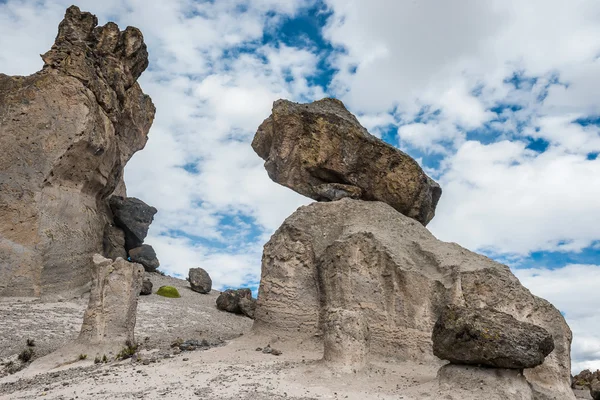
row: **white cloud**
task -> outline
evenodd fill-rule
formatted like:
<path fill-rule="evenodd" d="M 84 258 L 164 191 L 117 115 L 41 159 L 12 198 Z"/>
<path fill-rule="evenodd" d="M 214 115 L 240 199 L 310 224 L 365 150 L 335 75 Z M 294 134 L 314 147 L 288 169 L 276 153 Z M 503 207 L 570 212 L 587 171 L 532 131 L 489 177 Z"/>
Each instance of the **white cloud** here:
<path fill-rule="evenodd" d="M 574 360 L 572 370 L 576 373 L 586 368 L 594 369 L 600 369 L 600 320 L 598 316 L 598 305 L 600 301 L 600 292 L 597 288 L 600 284 L 600 265 L 568 265 L 558 269 L 521 269 L 513 270 L 522 283 L 530 289 L 532 293 L 548 300 L 564 313 L 575 339 L 572 346 L 572 356 Z"/>

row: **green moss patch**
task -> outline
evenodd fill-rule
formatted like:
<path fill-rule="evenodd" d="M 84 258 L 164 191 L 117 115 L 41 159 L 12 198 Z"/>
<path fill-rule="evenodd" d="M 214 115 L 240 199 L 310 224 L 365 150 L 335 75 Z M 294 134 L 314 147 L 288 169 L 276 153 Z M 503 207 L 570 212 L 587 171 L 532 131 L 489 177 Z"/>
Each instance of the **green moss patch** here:
<path fill-rule="evenodd" d="M 163 286 L 161 287 L 160 287 L 156 293 L 156 294 L 164 297 L 173 298 L 179 298 L 181 297 L 178 291 L 175 287 L 169 286 Z"/>

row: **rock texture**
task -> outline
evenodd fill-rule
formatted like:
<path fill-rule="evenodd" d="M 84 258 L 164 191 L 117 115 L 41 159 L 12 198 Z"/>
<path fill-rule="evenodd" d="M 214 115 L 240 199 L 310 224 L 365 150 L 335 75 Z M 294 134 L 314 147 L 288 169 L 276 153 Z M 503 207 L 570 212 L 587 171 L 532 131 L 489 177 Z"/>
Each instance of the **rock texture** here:
<path fill-rule="evenodd" d="M 600 400 L 600 369 L 593 372 L 588 369 L 582 371 L 578 374 L 573 377 L 572 384 L 573 388 L 589 392 L 590 397 L 595 400 Z"/>
<path fill-rule="evenodd" d="M 146 279 L 148 280 L 144 280 L 142 286 L 140 293 L 140 295 L 150 295 L 152 294 L 153 284 L 150 280 Z"/>
<path fill-rule="evenodd" d="M 332 309 L 325 312 L 324 329 L 324 355 L 323 360 L 327 363 L 346 372 L 355 372 L 366 367 L 368 360 L 370 334 L 366 320 L 362 312 L 353 311 L 341 309 Z"/>
<path fill-rule="evenodd" d="M 447 304 L 459 304 L 473 308 L 490 307 L 514 316 L 519 321 L 531 323 L 547 330 L 554 339 L 555 349 L 539 367 L 525 370 L 525 376 L 539 398 L 573 399 L 570 387 L 570 354 L 571 332 L 560 312 L 548 302 L 533 295 L 523 287 L 507 267 L 452 243 L 440 242 L 422 225 L 398 212 L 385 203 L 343 199 L 339 201 L 315 203 L 300 208 L 285 221 L 265 246 L 262 263 L 262 274 L 253 330 L 257 332 L 300 340 L 323 336 L 326 310 L 337 308 L 364 313 L 370 333 L 370 355 L 391 357 L 436 365 L 440 362 L 433 354 L 431 335 L 435 323 Z"/>
<path fill-rule="evenodd" d="M 128 251 L 129 255 L 131 261 L 137 263 L 142 264 L 147 272 L 155 272 L 160 265 L 159 261 L 154 250 L 152 246 L 144 244 L 139 247 L 134 248 Z"/>
<path fill-rule="evenodd" d="M 251 318 L 254 318 L 255 304 L 255 299 L 253 299 L 250 289 L 246 288 L 242 288 L 240 289 L 228 289 L 220 294 L 216 301 L 216 305 L 219 310 L 239 314 L 243 314 Z"/>
<path fill-rule="evenodd" d="M 537 400 L 532 390 L 524 376 L 517 370 L 489 368 L 483 368 L 471 366 L 451 365 L 446 365 L 439 370 L 437 378 L 439 385 L 439 389 L 440 398 L 451 400 L 477 399 L 494 400 Z M 563 397 L 557 397 L 556 400 L 563 399 Z"/>
<path fill-rule="evenodd" d="M 209 275 L 204 269 L 200 268 L 190 268 L 188 274 L 188 280 L 193 291 L 204 294 L 210 293 L 212 286 L 212 280 Z"/>
<path fill-rule="evenodd" d="M 114 344 L 116 350 L 123 347 L 128 343 L 135 343 L 134 332 L 138 299 L 142 286 L 144 270 L 141 265 L 118 259 L 114 261 L 96 254 L 93 258 L 94 266 L 92 278 L 92 287 L 88 307 L 84 315 L 82 327 L 77 342 L 87 344 L 104 346 Z"/>
<path fill-rule="evenodd" d="M 115 224 L 123 230 L 125 234 L 125 248 L 127 251 L 141 246 L 148 232 L 150 224 L 152 223 L 154 215 L 157 213 L 157 209 L 148 205 L 139 199 L 130 197 L 112 196 L 110 199 L 110 206 L 114 216 Z"/>
<path fill-rule="evenodd" d="M 468 364 L 502 368 L 515 369 L 532 368 L 542 364 L 546 356 L 551 353 L 554 348 L 554 343 L 551 335 L 544 329 L 530 323 L 519 321 L 507 314 L 488 308 L 470 308 L 455 306 L 448 306 L 442 312 L 434 326 L 432 337 L 434 355 L 456 364 Z"/>
<path fill-rule="evenodd" d="M 92 255 L 107 249 L 120 240 L 120 234 L 108 228 L 113 222 L 107 199 L 114 193 L 124 195 L 123 168 L 133 154 L 144 147 L 156 110 L 150 98 L 144 94 L 136 81 L 148 64 L 147 50 L 140 31 L 132 26 L 121 32 L 114 22 L 98 28 L 96 17 L 73 6 L 67 10 L 52 48 L 42 56 L 44 64 L 43 70 L 27 77 L 0 75 L 0 222 L 0 296 L 35 296 L 82 291 L 89 287 L 92 276 Z M 112 252 L 110 256 L 123 256 Z"/>
<path fill-rule="evenodd" d="M 318 201 L 328 201 L 348 197 L 358 199 L 384 201 L 403 214 L 415 219 L 425 225 L 434 217 L 435 209 L 442 191 L 439 185 L 426 175 L 416 161 L 406 154 L 371 135 L 345 107 L 341 101 L 328 98 L 308 104 L 299 104 L 284 100 L 274 102 L 271 115 L 259 127 L 251 146 L 259 156 L 265 160 L 265 167 L 272 180 Z"/>

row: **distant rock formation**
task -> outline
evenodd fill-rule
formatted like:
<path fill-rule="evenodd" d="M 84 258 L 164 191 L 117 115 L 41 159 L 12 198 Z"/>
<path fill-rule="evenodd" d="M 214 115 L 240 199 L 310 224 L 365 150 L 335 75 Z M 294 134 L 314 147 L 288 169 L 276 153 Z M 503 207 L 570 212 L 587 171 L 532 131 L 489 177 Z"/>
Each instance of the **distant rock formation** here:
<path fill-rule="evenodd" d="M 441 361 L 434 356 L 431 336 L 436 322 L 449 303 L 476 309 L 489 307 L 513 316 L 517 320 L 542 327 L 553 336 L 555 348 L 539 367 L 525 370 L 525 376 L 539 399 L 571 399 L 573 395 L 570 386 L 570 356 L 571 332 L 560 312 L 548 302 L 531 294 L 506 267 L 488 258 L 469 251 L 456 244 L 440 242 L 422 225 L 398 212 L 386 203 L 344 199 L 334 202 L 317 202 L 300 208 L 287 219 L 264 247 L 261 279 L 253 329 L 259 333 L 300 340 L 330 335 L 328 313 L 339 308 L 364 315 L 369 332 L 369 357 L 383 356 L 438 365 Z M 490 382 L 504 380 L 516 375 L 507 372 L 504 377 L 484 378 Z M 357 351 L 362 352 L 365 346 L 361 344 Z"/>
<path fill-rule="evenodd" d="M 371 135 L 345 107 L 340 100 L 327 98 L 308 104 L 299 104 L 284 100 L 274 102 L 271 116 L 260 125 L 252 143 L 253 150 L 265 161 L 265 167 L 271 179 L 299 193 L 319 201 L 332 201 L 347 197 L 356 199 L 380 201 L 387 203 L 401 213 L 416 220 L 425 225 L 434 217 L 436 207 L 442 191 L 439 185 L 427 176 L 415 160 L 396 148 Z"/>
<path fill-rule="evenodd" d="M 113 350 L 118 351 L 129 343 L 130 347 L 135 343 L 134 332 L 138 299 L 143 284 L 144 270 L 141 265 L 128 262 L 120 258 L 115 261 L 108 259 L 96 254 L 93 258 L 94 265 L 92 277 L 92 285 L 88 307 L 84 315 L 81 331 L 76 343 L 102 346 L 105 351 L 107 346 L 112 346 Z"/>
<path fill-rule="evenodd" d="M 144 147 L 154 118 L 155 108 L 150 98 L 144 94 L 136 81 L 148 65 L 148 56 L 141 32 L 131 26 L 122 32 L 112 21 L 99 28 L 96 16 L 72 6 L 67 11 L 53 46 L 42 58 L 45 64 L 41 71 L 27 77 L 0 75 L 0 223 L 0 296 L 34 296 L 76 293 L 88 289 L 92 278 L 92 254 L 101 253 L 112 258 L 127 257 L 124 247 L 129 238 L 115 224 L 109 204 L 110 195 L 126 196 L 122 170 L 134 153 Z"/>

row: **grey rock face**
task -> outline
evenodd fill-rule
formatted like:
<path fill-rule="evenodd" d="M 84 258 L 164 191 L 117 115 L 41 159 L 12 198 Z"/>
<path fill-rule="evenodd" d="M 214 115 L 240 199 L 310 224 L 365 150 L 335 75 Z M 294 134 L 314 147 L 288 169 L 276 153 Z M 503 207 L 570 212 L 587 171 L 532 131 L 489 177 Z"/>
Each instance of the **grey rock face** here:
<path fill-rule="evenodd" d="M 118 196 L 112 196 L 110 199 L 110 206 L 114 216 L 115 224 L 125 232 L 125 247 L 127 251 L 141 246 L 148 232 L 150 224 L 152 223 L 154 215 L 157 213 L 157 209 L 136 198 L 130 197 L 125 198 Z"/>
<path fill-rule="evenodd" d="M 0 236 L 0 296 L 37 296 L 72 295 L 86 291 L 91 280 L 92 256 L 104 252 L 105 226 L 113 223 L 107 198 L 123 185 L 123 169 L 133 154 L 144 147 L 155 112 L 151 99 L 143 93 L 136 80 L 148 64 L 146 47 L 140 31 L 132 27 L 122 31 L 113 23 L 97 27 L 97 17 L 72 5 L 66 12 L 52 48 L 42 56 L 45 65 L 42 70 L 28 77 L 0 75 Z"/>
<path fill-rule="evenodd" d="M 139 247 L 134 248 L 129 251 L 129 256 L 132 262 L 142 264 L 147 272 L 155 272 L 160 265 L 159 261 L 153 248 L 150 245 L 144 244 Z"/>
<path fill-rule="evenodd" d="M 417 220 L 425 226 L 434 216 L 436 207 L 442 191 L 439 185 L 426 175 L 417 162 L 408 155 L 368 133 L 339 100 L 327 98 L 307 104 L 299 104 L 284 100 L 274 102 L 271 116 L 260 125 L 252 143 L 253 150 L 265 161 L 265 167 L 271 179 L 299 193 L 319 201 L 329 201 L 347 197 L 386 202 L 401 213 Z"/>
<path fill-rule="evenodd" d="M 518 280 L 506 266 L 454 244 L 439 241 L 429 231 L 416 221 L 403 215 L 385 203 L 379 202 L 343 199 L 335 202 L 317 202 L 300 208 L 285 221 L 264 247 L 260 285 L 253 329 L 257 332 L 297 340 L 324 337 L 325 310 L 337 308 L 364 313 L 370 333 L 370 357 L 383 356 L 422 362 L 434 366 L 439 365 L 439 359 L 434 356 L 431 336 L 434 325 L 447 304 L 462 304 L 470 308 L 490 307 L 512 315 L 518 320 L 542 327 L 553 336 L 555 348 L 539 367 L 525 370 L 524 374 L 538 396 L 543 393 L 567 400 L 573 397 L 570 387 L 570 354 L 571 332 L 559 311 L 548 302 L 531 294 Z"/>
<path fill-rule="evenodd" d="M 127 342 L 135 343 L 134 332 L 138 299 L 142 286 L 144 271 L 143 266 L 120 259 L 114 261 L 96 254 L 93 258 L 94 262 L 92 285 L 88 307 L 84 314 L 83 324 L 77 342 L 81 343 L 102 345 L 107 344 L 114 344 L 117 348 L 124 347 Z"/>
<path fill-rule="evenodd" d="M 151 281 L 149 280 L 144 280 L 142 286 L 140 293 L 140 295 L 151 295 L 152 293 L 153 285 Z"/>
<path fill-rule="evenodd" d="M 513 369 L 533 368 L 543 363 L 545 357 L 553 351 L 554 343 L 551 335 L 544 329 L 530 323 L 519 321 L 507 314 L 488 308 L 470 308 L 455 306 L 448 306 L 443 310 L 434 326 L 432 337 L 434 355 L 456 364 L 468 364 Z"/>
<path fill-rule="evenodd" d="M 346 372 L 354 372 L 365 368 L 368 360 L 370 332 L 365 318 L 361 312 L 339 309 L 332 309 L 325 312 L 324 331 L 324 361 Z"/>
<path fill-rule="evenodd" d="M 240 303 L 244 298 L 251 301 L 252 299 L 252 294 L 249 288 L 243 288 L 239 289 L 228 289 L 219 295 L 216 301 L 217 309 L 238 314 L 245 314 L 240 304 Z M 246 302 L 243 307 L 252 314 L 251 307 Z"/>
<path fill-rule="evenodd" d="M 188 275 L 188 280 L 193 291 L 204 294 L 210 293 L 212 286 L 212 280 L 209 275 L 204 269 L 200 268 L 190 268 Z"/>

